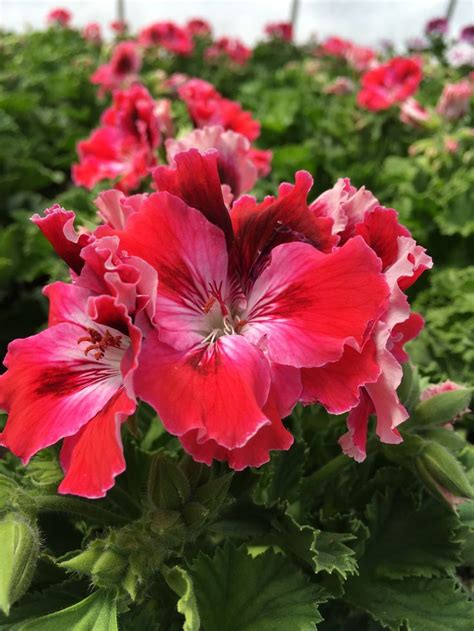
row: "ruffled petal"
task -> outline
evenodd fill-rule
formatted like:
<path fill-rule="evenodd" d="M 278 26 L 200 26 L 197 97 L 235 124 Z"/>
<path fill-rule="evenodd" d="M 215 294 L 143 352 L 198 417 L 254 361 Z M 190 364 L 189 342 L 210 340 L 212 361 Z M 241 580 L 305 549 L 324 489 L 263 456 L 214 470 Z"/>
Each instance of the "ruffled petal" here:
<path fill-rule="evenodd" d="M 220 229 L 211 223 L 197 210 L 188 206 L 178 198 L 168 193 L 154 193 L 143 203 L 140 211 L 130 216 L 124 231 L 114 231 L 120 238 L 121 248 L 130 254 L 144 259 L 158 272 L 159 290 L 156 305 L 156 319 L 160 326 L 161 339 L 178 348 L 188 348 L 202 340 L 206 305 L 212 286 L 227 299 L 227 253 L 224 235 Z"/>
<path fill-rule="evenodd" d="M 37 214 L 33 215 L 32 220 L 40 229 L 52 245 L 57 253 L 67 264 L 77 275 L 82 269 L 84 262 L 80 256 L 81 250 L 90 240 L 89 235 L 76 233 L 74 226 L 75 213 L 64 209 L 56 204 L 50 208 L 46 209 L 43 217 Z"/>
<path fill-rule="evenodd" d="M 197 461 L 211 465 L 213 460 L 226 461 L 233 470 L 240 471 L 248 467 L 259 467 L 266 463 L 270 460 L 270 452 L 276 450 L 288 450 L 293 443 L 293 436 L 284 426 L 280 418 L 277 404 L 272 393 L 264 409 L 265 414 L 271 419 L 271 424 L 264 426 L 241 447 L 234 449 L 225 449 L 212 440 L 208 440 L 204 442 L 199 442 L 197 430 L 189 432 L 180 438 L 181 442 L 186 451 Z"/>
<path fill-rule="evenodd" d="M 167 430 L 173 434 L 181 436 L 192 430 L 197 430 L 198 439 L 202 441 L 212 439 L 219 445 L 231 449 L 244 445 L 261 427 L 271 422 L 262 410 L 267 400 L 270 386 L 270 372 L 267 360 L 261 352 L 246 341 L 242 336 L 234 335 L 220 337 L 216 343 L 208 346 L 198 346 L 188 351 L 179 351 L 161 342 L 157 333 L 150 335 L 144 342 L 138 369 L 135 376 L 135 384 L 137 395 L 155 408 Z"/>
<path fill-rule="evenodd" d="M 366 452 L 367 432 L 369 416 L 373 411 L 373 405 L 369 397 L 365 391 L 362 390 L 359 404 L 354 408 L 350 412 L 347 420 L 348 432 L 339 438 L 339 443 L 344 453 L 358 462 L 363 462 L 366 457 Z"/>
<path fill-rule="evenodd" d="M 361 397 L 360 388 L 366 384 L 375 382 L 379 377 L 381 370 L 377 362 L 377 351 L 373 340 L 368 340 L 360 353 L 351 347 L 346 347 L 342 356 L 338 361 L 327 364 L 319 368 L 306 368 L 301 370 L 303 387 L 302 402 L 306 404 L 315 403 L 320 403 L 332 414 L 340 414 L 349 410 L 357 405 Z"/>
<path fill-rule="evenodd" d="M 380 260 L 359 236 L 331 254 L 323 254 L 310 245 L 299 243 L 285 244 L 274 249 L 270 263 L 257 280 L 248 298 L 248 308 L 241 318 L 248 323 L 240 330 L 251 342 L 265 349 L 270 359 L 277 363 L 299 367 L 317 367 L 339 359 L 346 344 L 358 349 L 362 348 L 373 328 L 374 324 L 384 312 L 387 306 L 389 290 L 380 269 Z"/>

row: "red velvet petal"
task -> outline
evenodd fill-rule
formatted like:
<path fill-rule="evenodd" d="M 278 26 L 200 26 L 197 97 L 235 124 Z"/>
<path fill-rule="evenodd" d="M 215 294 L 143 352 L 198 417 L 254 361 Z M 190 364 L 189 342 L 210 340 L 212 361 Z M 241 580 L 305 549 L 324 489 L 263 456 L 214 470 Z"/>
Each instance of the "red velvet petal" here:
<path fill-rule="evenodd" d="M 123 455 L 120 431 L 121 421 L 134 412 L 136 406 L 134 401 L 128 398 L 123 390 L 119 390 L 93 419 L 83 426 L 77 434 L 64 440 L 61 452 L 61 464 L 66 474 L 58 489 L 61 494 L 73 494 L 92 499 L 105 496 L 107 490 L 113 486 L 115 477 L 125 470 L 125 461 Z"/>
<path fill-rule="evenodd" d="M 278 198 L 268 198 L 258 205 L 253 197 L 244 196 L 234 204 L 231 215 L 235 238 L 235 245 L 243 276 L 255 277 L 258 272 L 259 262 L 270 254 L 272 248 L 281 244 L 296 241 L 310 243 L 324 252 L 330 251 L 337 240 L 331 234 L 333 222 L 330 217 L 319 217 L 310 211 L 307 202 L 307 196 L 313 181 L 309 173 L 300 170 L 295 177 L 295 185 L 281 185 Z"/>
<path fill-rule="evenodd" d="M 73 226 L 75 216 L 74 212 L 65 210 L 58 205 L 54 205 L 44 211 L 44 218 L 37 214 L 33 215 L 32 220 L 40 229 L 53 246 L 57 253 L 68 265 L 74 272 L 79 273 L 85 263 L 80 256 L 81 249 L 89 242 L 89 235 L 76 233 Z"/>
<path fill-rule="evenodd" d="M 219 227 L 224 232 L 228 244 L 232 243 L 232 227 L 228 211 L 223 200 L 217 164 L 217 152 L 209 152 L 202 156 L 196 148 L 174 155 L 175 168 L 163 166 L 154 169 L 153 176 L 159 191 L 166 191 L 182 199 L 190 206 L 197 209 L 212 223 Z"/>
<path fill-rule="evenodd" d="M 320 402 L 331 414 L 339 414 L 347 411 L 357 405 L 360 399 L 360 387 L 368 383 L 376 381 L 380 374 L 380 368 L 377 362 L 377 352 L 373 340 L 368 340 L 360 353 L 350 347 L 345 347 L 343 355 L 338 361 L 316 368 L 302 369 L 302 375 L 303 389 L 302 402 L 306 404 Z"/>
<path fill-rule="evenodd" d="M 270 373 L 268 363 L 263 354 L 239 335 L 222 336 L 215 344 L 208 346 L 198 346 L 189 351 L 178 351 L 158 340 L 158 333 L 153 333 L 145 340 L 135 378 L 137 395 L 155 408 L 167 430 L 171 433 L 180 436 L 196 429 L 200 440 L 213 439 L 221 446 L 231 449 L 244 445 L 262 426 L 271 423 L 261 408 L 267 400 L 270 385 Z"/>
<path fill-rule="evenodd" d="M 346 343 L 358 349 L 363 346 L 375 323 L 386 309 L 389 290 L 380 269 L 380 260 L 360 237 L 356 237 L 331 254 L 323 254 L 311 246 L 301 243 L 292 243 L 279 246 L 273 250 L 270 264 L 258 278 L 248 298 L 247 310 L 242 317 L 249 323 L 240 330 L 251 342 L 266 349 L 271 360 L 278 363 L 298 367 L 316 367 L 340 359 Z"/>

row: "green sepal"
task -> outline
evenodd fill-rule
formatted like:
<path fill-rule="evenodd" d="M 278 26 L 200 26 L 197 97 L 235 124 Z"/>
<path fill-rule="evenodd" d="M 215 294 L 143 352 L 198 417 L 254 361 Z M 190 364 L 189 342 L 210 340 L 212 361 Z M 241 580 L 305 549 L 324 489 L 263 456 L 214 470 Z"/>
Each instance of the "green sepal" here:
<path fill-rule="evenodd" d="M 31 582 L 39 555 L 39 535 L 37 527 L 23 516 L 15 513 L 9 513 L 0 520 L 0 608 L 8 615 L 12 604 L 19 600 L 28 589 Z"/>

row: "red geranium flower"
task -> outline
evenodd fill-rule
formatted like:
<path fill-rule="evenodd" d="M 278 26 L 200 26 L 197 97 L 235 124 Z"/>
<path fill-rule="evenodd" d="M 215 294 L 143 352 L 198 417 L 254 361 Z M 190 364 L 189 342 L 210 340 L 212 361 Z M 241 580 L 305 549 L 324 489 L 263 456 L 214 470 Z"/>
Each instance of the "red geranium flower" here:
<path fill-rule="evenodd" d="M 206 20 L 198 18 L 194 18 L 187 22 L 186 27 L 187 31 L 193 36 L 203 37 L 210 36 L 212 32 L 212 29 L 210 25 Z"/>
<path fill-rule="evenodd" d="M 180 27 L 172 22 L 157 22 L 143 29 L 139 34 L 138 42 L 146 47 L 160 46 L 174 53 L 182 55 L 189 55 L 193 49 L 193 41 L 189 32 L 185 29 Z"/>
<path fill-rule="evenodd" d="M 249 112 L 243 110 L 238 102 L 223 98 L 211 83 L 198 79 L 191 79 L 179 87 L 178 94 L 188 107 L 189 113 L 195 124 L 199 127 L 214 125 L 219 125 L 226 129 L 230 129 L 245 136 L 251 141 L 256 139 L 260 133 L 260 125 Z"/>
<path fill-rule="evenodd" d="M 270 23 L 265 26 L 265 33 L 273 38 L 280 39 L 290 42 L 293 40 L 293 25 L 289 22 L 277 22 L 273 23 Z"/>
<path fill-rule="evenodd" d="M 211 45 L 205 52 L 205 58 L 209 60 L 218 59 L 224 56 L 228 58 L 238 65 L 244 66 L 252 54 L 251 49 L 247 47 L 239 40 L 235 38 L 222 37 Z"/>
<path fill-rule="evenodd" d="M 361 81 L 362 88 L 358 95 L 358 102 L 360 106 L 373 111 L 378 111 L 387 109 L 395 103 L 404 101 L 416 91 L 423 77 L 420 59 L 396 57 L 363 75 Z"/>
<path fill-rule="evenodd" d="M 91 82 L 100 86 L 100 92 L 103 93 L 119 88 L 125 87 L 136 79 L 142 63 L 141 56 L 136 43 L 133 41 L 125 41 L 120 43 L 114 48 L 110 62 L 100 66 L 91 77 Z"/>
<path fill-rule="evenodd" d="M 115 92 L 112 106 L 105 111 L 102 117 L 102 127 L 94 130 L 89 138 L 78 143 L 80 163 L 73 166 L 72 174 L 74 182 L 87 188 L 92 188 L 99 182 L 105 179 L 118 180 L 117 185 L 121 190 L 128 191 L 137 188 L 143 178 L 147 176 L 151 167 L 156 164 L 155 151 L 161 140 L 160 121 L 158 115 L 157 104 L 143 85 L 135 84 L 129 90 Z"/>
<path fill-rule="evenodd" d="M 102 37 L 100 24 L 96 23 L 89 23 L 83 28 L 82 34 L 85 40 L 97 45 L 102 42 Z"/>
<path fill-rule="evenodd" d="M 59 25 L 64 27 L 68 27 L 72 19 L 72 13 L 66 9 L 61 8 L 57 8 L 50 11 L 47 16 L 47 24 L 54 24 Z"/>

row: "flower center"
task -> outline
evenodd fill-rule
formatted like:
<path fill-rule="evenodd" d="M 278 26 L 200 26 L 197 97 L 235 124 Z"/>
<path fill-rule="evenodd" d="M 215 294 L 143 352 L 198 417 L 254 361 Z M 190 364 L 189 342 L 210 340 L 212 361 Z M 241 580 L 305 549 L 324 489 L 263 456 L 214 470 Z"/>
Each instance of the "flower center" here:
<path fill-rule="evenodd" d="M 205 330 L 203 339 L 201 344 L 205 345 L 214 343 L 221 337 L 225 335 L 230 335 L 239 334 L 241 329 L 245 323 L 235 311 L 229 308 L 222 295 L 222 283 L 218 285 L 214 283 L 210 285 L 210 291 L 207 299 L 202 308 L 205 315 Z"/>
<path fill-rule="evenodd" d="M 102 334 L 98 331 L 92 328 L 87 328 L 88 333 L 89 334 L 78 339 L 77 344 L 88 343 L 88 345 L 84 350 L 84 354 L 86 357 L 90 353 L 92 353 L 94 358 L 99 361 L 103 358 L 108 347 L 120 349 L 121 345 L 122 336 L 120 335 L 113 336 L 108 329 Z"/>

